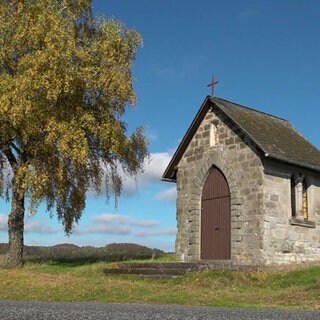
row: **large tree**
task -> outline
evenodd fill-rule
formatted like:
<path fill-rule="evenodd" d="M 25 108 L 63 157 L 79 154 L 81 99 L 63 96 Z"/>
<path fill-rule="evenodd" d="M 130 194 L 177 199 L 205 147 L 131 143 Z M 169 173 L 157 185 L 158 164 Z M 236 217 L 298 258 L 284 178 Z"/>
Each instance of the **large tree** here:
<path fill-rule="evenodd" d="M 58 218 L 62 223 L 67 235 L 78 222 L 85 207 L 86 193 L 91 187 L 99 193 L 104 183 L 107 191 L 107 196 L 111 193 L 117 197 L 121 191 L 121 176 L 118 172 L 135 175 L 140 172 L 147 154 L 147 143 L 141 128 L 128 135 L 123 115 L 128 106 L 134 105 L 135 97 L 132 87 L 131 67 L 141 38 L 134 30 L 127 29 L 117 21 L 91 18 L 91 0 L 0 0 L 0 195 L 11 200 L 11 211 L 8 218 L 9 249 L 5 259 L 9 266 L 21 265 L 23 250 L 24 216 L 26 204 L 32 215 L 40 203 L 46 202 L 48 213 L 56 212 Z M 8 171 L 11 177 L 6 183 Z"/>

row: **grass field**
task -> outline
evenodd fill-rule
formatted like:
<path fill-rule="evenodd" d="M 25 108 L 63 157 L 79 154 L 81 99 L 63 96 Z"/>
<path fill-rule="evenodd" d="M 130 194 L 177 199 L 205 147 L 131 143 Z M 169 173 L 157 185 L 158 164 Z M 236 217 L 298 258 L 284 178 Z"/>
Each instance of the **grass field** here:
<path fill-rule="evenodd" d="M 137 303 L 180 304 L 198 306 L 245 307 L 279 308 L 284 309 L 301 309 L 320 310 L 320 267 L 313 267 L 302 270 L 286 272 L 273 272 L 269 271 L 255 272 L 212 271 L 190 274 L 181 278 L 167 279 L 141 278 L 137 276 L 103 276 L 103 269 L 107 267 L 105 263 L 82 264 L 76 263 L 34 263 L 28 262 L 22 269 L 7 269 L 0 265 L 0 299 L 21 300 L 66 301 L 95 301 L 100 302 Z"/>

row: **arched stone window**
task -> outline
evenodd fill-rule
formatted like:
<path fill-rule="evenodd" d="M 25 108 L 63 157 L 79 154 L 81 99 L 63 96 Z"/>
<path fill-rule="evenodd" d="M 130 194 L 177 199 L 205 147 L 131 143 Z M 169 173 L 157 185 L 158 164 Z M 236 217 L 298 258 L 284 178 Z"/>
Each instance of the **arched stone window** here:
<path fill-rule="evenodd" d="M 210 147 L 216 146 L 219 142 L 219 129 L 218 124 L 211 123 L 210 128 Z"/>
<path fill-rule="evenodd" d="M 291 178 L 291 212 L 292 216 L 289 222 L 293 225 L 296 225 L 315 228 L 315 222 L 309 220 L 310 216 L 309 217 L 308 199 L 308 195 L 309 191 L 308 188 L 309 186 L 306 177 L 302 174 L 294 174 Z"/>
<path fill-rule="evenodd" d="M 295 174 L 291 176 L 291 206 L 292 218 L 294 219 L 303 220 L 307 220 L 308 218 L 308 188 L 305 176 L 302 174 Z"/>
<path fill-rule="evenodd" d="M 293 218 L 296 217 L 297 213 L 296 212 L 296 183 L 293 175 L 291 178 L 291 213 Z"/>
<path fill-rule="evenodd" d="M 304 221 L 308 219 L 308 188 L 307 183 L 305 178 L 304 177 L 302 184 L 302 209 Z"/>

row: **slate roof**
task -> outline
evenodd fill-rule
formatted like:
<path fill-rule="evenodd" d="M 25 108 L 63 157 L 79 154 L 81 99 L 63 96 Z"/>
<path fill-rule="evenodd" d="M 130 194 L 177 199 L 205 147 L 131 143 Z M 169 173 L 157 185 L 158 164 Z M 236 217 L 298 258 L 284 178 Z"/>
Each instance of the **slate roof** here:
<path fill-rule="evenodd" d="M 299 133 L 287 120 L 262 112 L 219 98 L 208 96 L 205 100 L 174 155 L 163 176 L 163 180 L 174 181 L 176 180 L 175 174 L 176 168 L 187 147 L 201 122 L 210 108 L 214 106 L 219 109 L 238 126 L 241 131 L 261 150 L 263 156 L 273 158 L 285 162 L 318 171 L 320 171 L 320 151 Z"/>

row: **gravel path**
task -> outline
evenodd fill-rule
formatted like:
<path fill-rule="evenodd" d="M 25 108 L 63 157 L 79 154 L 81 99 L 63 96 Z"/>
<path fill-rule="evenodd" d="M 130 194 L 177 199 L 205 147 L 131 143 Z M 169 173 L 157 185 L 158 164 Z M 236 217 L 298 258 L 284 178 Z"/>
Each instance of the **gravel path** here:
<path fill-rule="evenodd" d="M 320 320 L 320 312 L 295 312 L 270 310 L 238 309 L 211 308 L 201 307 L 166 306 L 131 304 L 109 304 L 87 303 L 66 303 L 32 302 L 0 301 L 0 320 L 51 320 L 55 319 L 64 320 L 179 320 L 227 320 L 231 319 L 242 320 L 274 320 L 278 319 L 285 320 Z"/>

